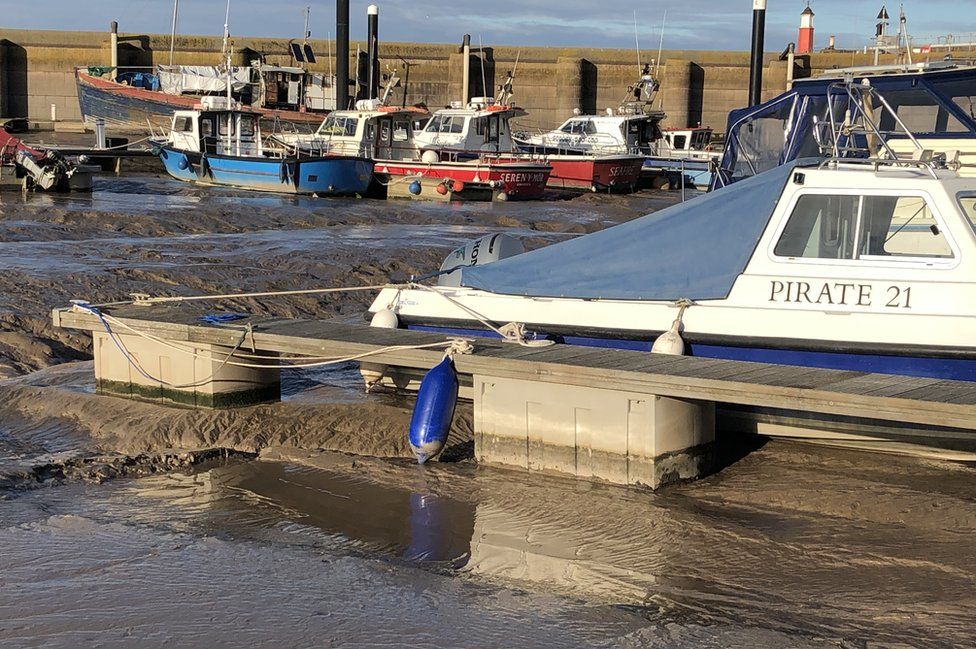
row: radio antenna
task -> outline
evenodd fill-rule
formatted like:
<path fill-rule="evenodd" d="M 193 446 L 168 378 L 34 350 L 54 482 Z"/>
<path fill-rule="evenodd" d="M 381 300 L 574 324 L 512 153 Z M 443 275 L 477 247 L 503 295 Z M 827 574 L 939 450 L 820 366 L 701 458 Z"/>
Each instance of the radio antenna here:
<path fill-rule="evenodd" d="M 663 15 L 660 35 L 658 55 L 657 60 L 655 66 L 654 75 L 656 78 L 661 63 L 661 59 L 663 51 L 663 45 L 664 33 L 666 22 L 667 14 L 667 10 L 665 10 Z"/>
<path fill-rule="evenodd" d="M 479 32 L 479 53 L 481 65 L 482 83 L 482 89 L 485 96 L 489 95 L 488 94 L 488 89 L 486 84 L 485 61 L 485 56 L 481 34 Z"/>
<path fill-rule="evenodd" d="M 636 52 L 637 58 L 637 62 L 639 74 L 641 73 L 643 69 L 641 65 L 641 57 L 639 41 L 638 33 L 637 12 L 635 8 L 634 13 L 634 29 Z"/>

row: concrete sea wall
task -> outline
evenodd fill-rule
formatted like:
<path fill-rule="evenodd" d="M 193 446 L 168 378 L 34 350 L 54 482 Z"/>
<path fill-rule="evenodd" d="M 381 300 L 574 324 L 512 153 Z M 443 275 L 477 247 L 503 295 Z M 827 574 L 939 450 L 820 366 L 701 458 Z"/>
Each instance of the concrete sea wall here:
<path fill-rule="evenodd" d="M 471 95 L 492 94 L 508 70 L 516 70 L 515 100 L 531 114 L 519 124 L 525 128 L 553 128 L 578 108 L 589 113 L 616 107 L 639 73 L 634 50 L 616 49 L 487 46 L 483 55 L 472 55 Z M 28 117 L 34 121 L 49 121 L 53 103 L 59 120 L 80 120 L 73 73 L 76 67 L 110 64 L 109 32 L 90 32 L 0 29 L 0 117 Z M 668 117 L 665 125 L 677 127 L 702 124 L 724 131 L 728 111 L 747 104 L 748 52 L 664 50 L 658 72 L 662 85 L 661 100 Z M 424 103 L 435 109 L 461 97 L 463 58 L 457 45 L 384 42 L 379 49 L 384 74 L 395 68 L 404 82 L 395 95 L 396 102 Z M 170 37 L 166 34 L 119 34 L 119 66 L 150 66 L 169 63 Z M 287 39 L 235 37 L 235 63 L 243 64 L 263 55 L 269 63 L 290 64 Z M 176 39 L 174 63 L 216 65 L 221 61 L 221 37 L 181 36 Z M 793 75 L 800 78 L 818 70 L 871 63 L 867 54 L 834 52 L 798 57 Z M 770 52 L 766 57 L 763 94 L 767 99 L 786 89 L 787 64 Z M 333 67 L 334 41 L 313 40 L 317 61 L 310 69 L 328 73 Z M 649 51 L 641 53 L 642 61 L 651 61 L 658 53 Z M 365 42 L 352 42 L 350 51 L 365 50 Z"/>

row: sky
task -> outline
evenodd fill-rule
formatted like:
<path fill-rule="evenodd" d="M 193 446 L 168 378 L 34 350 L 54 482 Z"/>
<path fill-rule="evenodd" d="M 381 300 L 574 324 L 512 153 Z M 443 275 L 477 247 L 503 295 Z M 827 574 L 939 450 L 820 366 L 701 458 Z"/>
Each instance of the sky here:
<path fill-rule="evenodd" d="M 665 14 L 664 49 L 748 50 L 750 45 L 752 0 L 478 0 L 379 0 L 381 41 L 458 42 L 464 32 L 483 39 L 484 45 L 524 45 L 627 48 L 635 46 L 634 12 L 637 12 L 637 33 L 642 49 L 657 49 Z M 118 20 L 121 32 L 169 33 L 173 0 L 43 0 L 44 12 L 32 3 L 15 0 L 0 0 L 4 28 L 106 30 L 110 20 Z M 310 30 L 314 38 L 326 38 L 334 32 L 335 0 L 231 0 L 231 35 L 300 38 L 306 6 L 311 6 Z M 905 0 L 909 31 L 919 44 L 953 33 L 957 42 L 976 42 L 976 0 Z M 874 32 L 875 20 L 883 0 L 814 0 L 817 49 L 826 45 L 829 34 L 837 35 L 837 48 L 861 48 Z M 799 15 L 807 3 L 803 0 L 768 0 L 766 50 L 777 51 L 796 38 Z M 223 28 L 225 0 L 180 0 L 179 32 L 187 34 L 221 34 Z M 365 38 L 365 1 L 351 0 L 351 35 L 354 40 Z M 896 31 L 899 2 L 887 2 Z"/>

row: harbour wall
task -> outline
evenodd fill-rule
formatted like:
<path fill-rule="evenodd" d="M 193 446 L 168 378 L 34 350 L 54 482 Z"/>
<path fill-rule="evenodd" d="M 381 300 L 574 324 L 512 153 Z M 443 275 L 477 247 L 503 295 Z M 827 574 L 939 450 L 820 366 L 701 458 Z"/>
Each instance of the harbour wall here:
<path fill-rule="evenodd" d="M 495 46 L 471 54 L 470 96 L 493 95 L 509 70 L 515 71 L 515 99 L 530 115 L 520 120 L 519 127 L 549 129 L 559 124 L 578 108 L 586 114 L 616 108 L 639 73 L 634 50 L 614 49 Z M 59 120 L 81 120 L 75 87 L 74 68 L 110 64 L 109 32 L 0 29 L 0 117 L 28 117 L 34 122 L 49 122 L 53 103 Z M 724 132 L 728 111 L 747 104 L 749 52 L 663 50 L 656 74 L 661 82 L 660 102 L 668 115 L 665 126 L 680 127 L 702 124 Z M 463 58 L 458 45 L 385 42 L 380 45 L 381 68 L 384 75 L 395 68 L 403 83 L 394 93 L 394 102 L 423 103 L 434 109 L 461 98 Z M 169 62 L 170 35 L 119 33 L 119 67 L 148 67 Z M 233 39 L 235 64 L 244 64 L 263 56 L 268 63 L 290 65 L 287 39 L 237 37 Z M 221 62 L 222 38 L 211 36 L 180 36 L 175 40 L 175 64 L 216 65 Z M 794 77 L 801 78 L 823 69 L 871 64 L 870 55 L 847 52 L 825 52 L 796 57 Z M 786 89 L 788 64 L 774 53 L 766 53 L 762 96 L 770 98 Z M 334 68 L 335 41 L 311 40 L 318 61 L 309 69 L 327 73 Z M 351 42 L 351 72 L 355 73 L 356 52 L 366 50 L 366 42 Z M 657 51 L 640 52 L 642 62 L 654 61 Z"/>

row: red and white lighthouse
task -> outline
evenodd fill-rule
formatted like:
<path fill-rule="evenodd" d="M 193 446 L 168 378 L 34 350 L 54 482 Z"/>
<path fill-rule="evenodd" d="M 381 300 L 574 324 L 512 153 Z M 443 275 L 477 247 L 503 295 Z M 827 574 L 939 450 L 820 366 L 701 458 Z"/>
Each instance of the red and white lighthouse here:
<path fill-rule="evenodd" d="M 796 54 L 807 54 L 813 52 L 814 34 L 814 27 L 813 23 L 814 13 L 808 3 L 808 5 L 801 14 L 799 31 L 796 50 Z"/>

